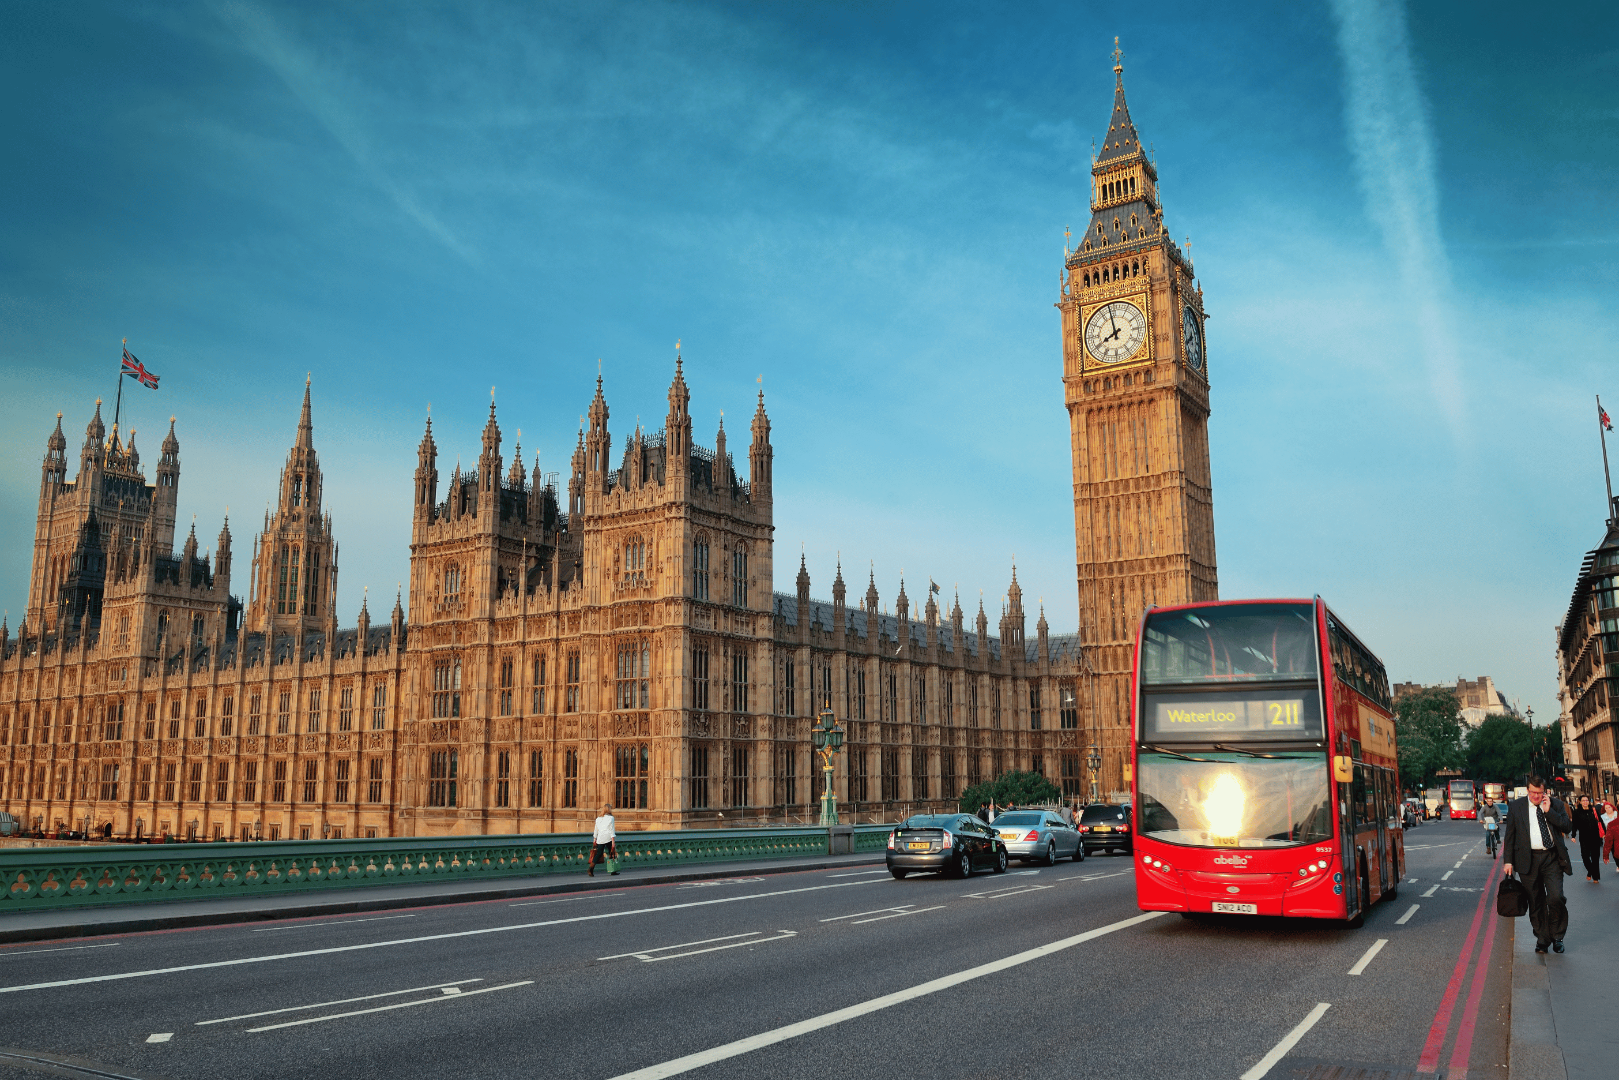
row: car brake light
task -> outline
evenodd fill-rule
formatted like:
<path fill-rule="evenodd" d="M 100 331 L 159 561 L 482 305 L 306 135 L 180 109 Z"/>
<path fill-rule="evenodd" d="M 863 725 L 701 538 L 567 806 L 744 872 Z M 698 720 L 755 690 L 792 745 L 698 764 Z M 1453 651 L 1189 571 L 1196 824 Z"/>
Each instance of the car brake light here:
<path fill-rule="evenodd" d="M 1039 838 L 1039 830 L 1032 830 L 1024 837 L 1024 841 L 1027 842 L 1037 841 Z"/>
<path fill-rule="evenodd" d="M 1126 824 L 1121 824 L 1116 826 L 1116 830 L 1120 832 L 1128 831 L 1130 827 Z"/>
<path fill-rule="evenodd" d="M 1089 831 L 1089 826 L 1082 825 L 1077 827 L 1077 831 L 1081 833 L 1085 833 Z"/>
<path fill-rule="evenodd" d="M 891 849 L 896 848 L 897 830 L 891 832 L 888 838 L 887 848 Z"/>
<path fill-rule="evenodd" d="M 948 830 L 942 831 L 939 843 L 941 847 L 953 847 L 954 837 Z"/>

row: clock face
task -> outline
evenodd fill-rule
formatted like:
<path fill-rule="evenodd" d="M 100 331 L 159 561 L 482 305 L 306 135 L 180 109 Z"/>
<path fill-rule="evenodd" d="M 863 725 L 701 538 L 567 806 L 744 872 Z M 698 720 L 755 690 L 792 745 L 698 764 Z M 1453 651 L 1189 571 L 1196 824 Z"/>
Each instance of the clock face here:
<path fill-rule="evenodd" d="M 1103 305 L 1092 314 L 1086 326 L 1085 340 L 1088 351 L 1098 361 L 1105 364 L 1119 363 L 1132 357 L 1138 352 L 1146 337 L 1147 325 L 1143 312 L 1135 304 L 1125 301 L 1115 301 Z"/>
<path fill-rule="evenodd" d="M 1201 328 L 1196 313 L 1188 306 L 1183 311 L 1183 333 L 1184 351 L 1187 365 L 1194 370 L 1201 370 L 1204 362 L 1204 344 Z"/>

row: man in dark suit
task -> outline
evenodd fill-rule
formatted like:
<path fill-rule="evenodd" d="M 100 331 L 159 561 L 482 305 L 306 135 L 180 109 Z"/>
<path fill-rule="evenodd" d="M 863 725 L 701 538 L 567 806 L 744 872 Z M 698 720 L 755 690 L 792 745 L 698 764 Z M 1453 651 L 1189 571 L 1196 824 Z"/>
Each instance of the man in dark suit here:
<path fill-rule="evenodd" d="M 1543 777 L 1531 776 L 1527 782 L 1527 797 L 1510 801 L 1502 842 L 1504 874 L 1510 878 L 1516 871 L 1530 895 L 1529 917 L 1537 938 L 1536 953 L 1545 953 L 1549 947 L 1557 953 L 1563 953 L 1568 917 L 1562 877 L 1573 872 L 1563 835 L 1573 832 L 1572 821 L 1563 803 L 1549 795 Z"/>

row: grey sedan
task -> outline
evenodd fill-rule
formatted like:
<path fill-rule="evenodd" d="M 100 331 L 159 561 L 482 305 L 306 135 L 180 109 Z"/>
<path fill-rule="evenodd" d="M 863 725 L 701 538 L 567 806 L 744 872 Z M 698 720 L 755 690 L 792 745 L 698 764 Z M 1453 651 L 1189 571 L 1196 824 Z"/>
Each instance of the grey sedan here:
<path fill-rule="evenodd" d="M 1044 811 L 1020 811 L 1005 812 L 995 819 L 992 826 L 1000 835 L 1009 856 L 1016 859 L 1041 861 L 1046 865 L 1052 865 L 1060 858 L 1072 858 L 1075 862 L 1084 860 L 1084 849 L 1078 832 L 1057 813 Z"/>

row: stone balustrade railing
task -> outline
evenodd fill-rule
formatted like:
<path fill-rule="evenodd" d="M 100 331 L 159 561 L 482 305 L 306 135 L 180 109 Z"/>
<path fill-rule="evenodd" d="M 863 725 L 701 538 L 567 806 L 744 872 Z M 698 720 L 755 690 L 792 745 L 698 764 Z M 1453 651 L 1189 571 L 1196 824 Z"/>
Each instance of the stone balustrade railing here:
<path fill-rule="evenodd" d="M 0 850 L 1 918 L 7 912 L 246 895 L 283 894 L 429 881 L 514 879 L 585 871 L 590 847 L 589 834 L 532 834 L 526 835 L 200 843 L 169 845 L 106 845 Z M 617 837 L 618 856 L 624 868 L 687 865 L 709 862 L 812 856 L 828 852 L 828 831 L 816 827 L 626 832 Z M 854 851 L 883 851 L 891 825 L 854 826 Z"/>

